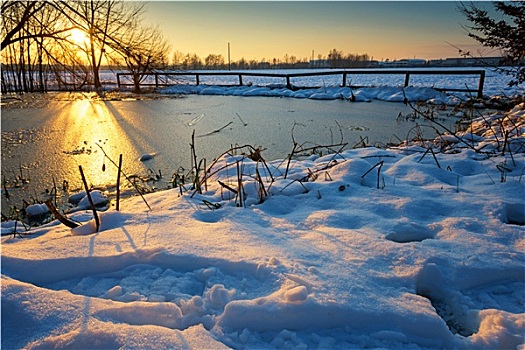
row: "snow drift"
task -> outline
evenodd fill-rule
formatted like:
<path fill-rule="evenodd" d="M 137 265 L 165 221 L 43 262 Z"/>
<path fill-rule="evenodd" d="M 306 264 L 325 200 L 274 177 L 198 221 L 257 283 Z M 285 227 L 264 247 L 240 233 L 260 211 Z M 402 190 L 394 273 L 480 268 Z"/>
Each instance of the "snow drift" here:
<path fill-rule="evenodd" d="M 523 208 L 525 159 L 523 151 L 525 104 L 505 114 L 486 116 L 473 123 L 471 143 L 434 141 L 424 144 L 409 144 L 389 149 L 366 148 L 290 161 L 288 174 L 284 160 L 268 162 L 266 166 L 241 154 L 227 154 L 214 164 L 202 194 L 176 189 L 149 194 L 146 198 L 153 210 L 148 211 L 141 198 L 133 197 L 122 203 L 122 211 L 101 212 L 101 231 L 78 236 L 56 221 L 32 230 L 22 239 L 4 235 L 2 242 L 2 348 L 125 348 L 134 349 L 273 348 L 282 349 L 415 348 L 523 348 L 525 327 L 524 291 L 525 236 Z M 82 210 L 70 216 L 90 226 L 91 212 Z M 503 147 L 496 126 L 507 132 L 509 142 Z M 2 222 L 2 234 L 12 232 L 13 225 Z M 433 146 L 436 158 L 424 152 Z M 237 195 L 218 182 L 237 190 Z M 237 163 L 243 174 L 236 173 Z"/>

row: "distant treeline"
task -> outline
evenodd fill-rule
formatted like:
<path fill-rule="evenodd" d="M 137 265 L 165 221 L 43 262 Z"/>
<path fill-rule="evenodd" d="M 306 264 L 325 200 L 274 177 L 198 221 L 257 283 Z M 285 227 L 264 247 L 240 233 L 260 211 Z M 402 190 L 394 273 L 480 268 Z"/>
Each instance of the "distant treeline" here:
<path fill-rule="evenodd" d="M 341 50 L 333 49 L 326 55 L 319 54 L 314 60 L 314 57 L 306 57 L 300 58 L 294 55 L 290 55 L 286 54 L 282 57 L 269 59 L 263 58 L 260 60 L 253 59 L 249 60 L 242 58 L 238 60 L 228 62 L 226 58 L 220 54 L 210 54 L 204 58 L 199 57 L 196 53 L 183 53 L 179 51 L 175 51 L 173 55 L 170 68 L 182 70 L 201 69 L 229 69 L 234 70 L 257 69 L 294 69 L 317 68 L 360 68 L 369 67 L 372 61 L 368 54 L 345 54 Z"/>
<path fill-rule="evenodd" d="M 76 1 L 13 0 L 0 2 L 1 18 L 1 92 L 45 92 L 51 90 L 99 90 L 116 81 L 113 77 L 101 77 L 101 70 L 109 66 L 117 70 L 130 72 L 134 91 L 139 92 L 146 75 L 155 71 L 176 70 L 219 70 L 359 68 L 480 65 L 488 63 L 478 59 L 469 58 L 429 61 L 413 59 L 378 62 L 367 54 L 347 54 L 335 48 L 326 53 L 301 57 L 287 54 L 277 58 L 248 59 L 242 58 L 232 62 L 221 54 L 210 54 L 203 58 L 193 53 L 172 52 L 171 48 L 158 27 L 143 26 L 142 16 L 145 8 L 143 3 L 112 0 L 92 0 Z M 500 59 L 494 58 L 492 64 L 497 64 Z"/>

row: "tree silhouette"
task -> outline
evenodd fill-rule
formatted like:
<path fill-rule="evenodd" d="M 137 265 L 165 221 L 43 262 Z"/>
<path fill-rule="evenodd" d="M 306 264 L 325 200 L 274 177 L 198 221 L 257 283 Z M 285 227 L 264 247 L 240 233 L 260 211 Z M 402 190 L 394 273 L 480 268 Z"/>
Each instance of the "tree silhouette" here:
<path fill-rule="evenodd" d="M 26 26 L 36 13 L 37 13 L 47 5 L 43 2 L 10 1 L 6 1 L 1 3 L 2 23 L 2 33 L 1 50 L 3 50 L 10 45 L 27 39 L 35 37 L 36 34 L 26 32 Z M 45 33 L 46 36 L 49 36 L 49 33 Z"/>
<path fill-rule="evenodd" d="M 65 19 L 60 9 L 63 2 L 39 1 L 9 1 L 2 3 L 1 8 L 2 23 L 1 27 L 2 76 L 2 91 L 46 92 L 49 79 L 53 74 L 57 85 L 78 88 L 83 86 L 87 79 L 87 72 L 83 61 L 76 53 L 78 48 L 69 39 L 70 31 L 76 27 L 70 22 Z"/>
<path fill-rule="evenodd" d="M 170 50 L 170 46 L 163 36 L 162 33 L 158 27 L 148 27 L 142 26 L 137 21 L 133 25 L 129 26 L 125 32 L 115 41 L 109 43 L 117 54 L 124 60 L 126 66 L 131 73 L 134 87 L 134 92 L 138 93 L 141 91 L 140 84 L 147 73 L 151 73 L 154 69 L 167 67 L 168 56 Z M 114 60 L 118 61 L 118 57 Z"/>
<path fill-rule="evenodd" d="M 2 64 L 1 79 L 2 91 L 46 91 L 45 83 L 51 69 L 58 88 L 79 89 L 91 82 L 96 90 L 103 88 L 100 73 L 103 64 L 117 57 L 124 62 L 137 79 L 141 79 L 143 73 L 166 63 L 169 46 L 163 38 L 158 28 L 144 27 L 140 22 L 145 4 L 112 0 L 85 0 L 81 1 L 39 0 L 33 1 L 14 0 L 1 2 L 1 42 Z M 87 40 L 81 44 L 71 39 L 71 30 L 79 30 L 85 33 Z"/>
<path fill-rule="evenodd" d="M 102 1 L 94 0 L 86 0 L 88 1 L 68 2 L 69 1 L 60 2 L 60 8 L 67 19 L 76 26 L 89 35 L 89 44 L 85 49 L 93 75 L 93 83 L 96 90 L 102 88 L 102 84 L 100 78 L 100 71 L 103 57 L 106 56 L 107 46 L 117 47 L 122 35 L 130 25 L 136 23 L 143 12 L 144 4 L 130 4 L 114 0 L 106 0 Z"/>
<path fill-rule="evenodd" d="M 492 3 L 495 9 L 502 17 L 498 20 L 489 16 L 487 11 L 479 8 L 474 4 L 465 5 L 461 3 L 459 10 L 464 14 L 471 25 L 466 27 L 468 32 L 468 36 L 473 38 L 484 46 L 500 50 L 502 54 L 502 64 L 509 65 L 513 67 L 506 70 L 502 68 L 499 70 L 504 70 L 515 78 L 508 84 L 512 86 L 525 82 L 525 68 L 524 64 L 525 50 L 525 1 L 502 2 L 498 1 Z M 468 52 L 464 52 L 460 51 L 464 56 L 473 56 Z"/>

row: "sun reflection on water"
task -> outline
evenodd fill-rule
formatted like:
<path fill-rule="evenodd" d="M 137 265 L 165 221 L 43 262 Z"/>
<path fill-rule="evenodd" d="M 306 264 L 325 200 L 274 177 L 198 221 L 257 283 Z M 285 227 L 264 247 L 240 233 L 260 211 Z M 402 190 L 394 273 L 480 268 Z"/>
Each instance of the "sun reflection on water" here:
<path fill-rule="evenodd" d="M 43 107 L 2 110 L 2 141 L 2 174 L 8 182 L 11 200 L 7 201 L 2 196 L 2 211 L 21 199 L 41 199 L 52 189 L 55 181 L 59 191 L 64 179 L 69 183 L 69 194 L 83 188 L 78 166 L 82 166 L 89 185 L 99 187 L 108 186 L 111 193 L 116 182 L 117 169 L 104 155 L 104 151 L 114 162 L 118 162 L 119 154 L 123 154 L 123 172 L 147 179 L 151 173 L 162 175 L 161 180 L 146 185 L 161 189 L 170 187 L 171 175 L 182 169 L 187 172 L 191 165 L 190 149 L 191 135 L 195 132 L 195 143 L 198 158 L 210 161 L 234 145 L 248 144 L 265 148 L 263 155 L 267 161 L 287 156 L 291 148 L 290 131 L 295 123 L 304 126 L 294 130 L 296 139 L 324 144 L 331 142 L 333 128 L 343 125 L 345 141 L 353 145 L 362 137 L 370 134 L 375 139 L 386 140 L 394 133 L 400 136 L 413 126 L 403 126 L 396 122 L 391 104 L 378 102 L 371 104 L 349 104 L 342 101 L 319 102 L 276 99 L 251 99 L 210 96 L 200 96 L 193 98 L 160 99 L 132 101 L 116 100 L 100 100 L 97 96 L 82 93 L 83 99 L 71 100 L 77 96 L 68 94 L 65 99 L 54 99 Z M 31 181 L 15 189 L 14 180 L 22 170 L 24 177 Z M 122 179 L 122 188 L 131 194 L 135 193 L 127 181 Z M 145 161 L 138 160 L 143 154 L 156 154 L 152 159 Z"/>
<path fill-rule="evenodd" d="M 55 165 L 71 174 L 73 184 L 77 185 L 80 181 L 79 164 L 82 168 L 89 184 L 98 185 L 115 184 L 117 175 L 117 170 L 110 160 L 105 157 L 104 151 L 113 162 L 118 162 L 119 154 L 123 154 L 123 159 L 137 159 L 139 155 L 132 142 L 120 126 L 116 118 L 102 101 L 85 99 L 70 102 L 65 107 L 46 127 L 53 130 L 63 130 L 63 134 L 56 137 L 56 150 L 61 150 L 66 156 L 56 160 L 62 163 Z"/>

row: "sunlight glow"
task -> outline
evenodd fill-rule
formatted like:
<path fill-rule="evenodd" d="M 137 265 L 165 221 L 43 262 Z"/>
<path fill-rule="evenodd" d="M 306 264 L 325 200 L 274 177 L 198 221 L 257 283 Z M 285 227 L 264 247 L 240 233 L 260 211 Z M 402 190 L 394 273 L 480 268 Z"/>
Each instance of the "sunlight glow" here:
<path fill-rule="evenodd" d="M 57 138 L 56 145 L 59 149 L 65 150 L 64 156 L 57 159 L 57 163 L 62 171 L 62 176 L 75 188 L 80 188 L 83 184 L 79 182 L 78 165 L 82 166 L 86 177 L 90 183 L 96 184 L 102 188 L 116 184 L 116 169 L 104 156 L 98 145 L 103 148 L 111 159 L 118 160 L 119 154 L 123 154 L 123 158 L 128 162 L 139 159 L 140 155 L 127 134 L 123 131 L 111 109 L 112 104 L 89 98 L 84 98 L 69 102 L 65 108 L 46 124 L 46 128 L 53 130 L 68 130 L 65 134 Z M 101 170 L 104 163 L 106 170 Z"/>
<path fill-rule="evenodd" d="M 158 25 L 177 51 L 196 54 L 203 58 L 211 54 L 229 55 L 227 43 L 231 43 L 231 60 L 239 60 L 283 58 L 285 54 L 308 59 L 320 55 L 327 56 L 330 50 L 335 48 L 347 54 L 366 53 L 377 60 L 410 58 L 435 59 L 457 56 L 458 50 L 446 42 L 464 48 L 474 44 L 474 52 L 481 47 L 475 40 L 467 36 L 464 27 L 468 23 L 454 1 L 239 1 L 149 1 L 144 19 L 151 25 Z"/>
<path fill-rule="evenodd" d="M 86 46 L 89 42 L 89 38 L 85 32 L 79 29 L 76 29 L 76 28 L 71 30 L 69 35 L 68 38 L 70 40 L 75 44 L 79 46 Z"/>

